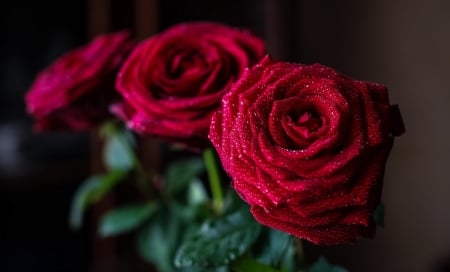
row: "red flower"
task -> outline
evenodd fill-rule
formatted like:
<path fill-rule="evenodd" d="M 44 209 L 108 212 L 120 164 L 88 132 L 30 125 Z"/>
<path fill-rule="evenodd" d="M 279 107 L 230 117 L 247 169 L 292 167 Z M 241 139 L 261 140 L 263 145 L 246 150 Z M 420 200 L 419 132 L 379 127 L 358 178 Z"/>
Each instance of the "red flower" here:
<path fill-rule="evenodd" d="M 387 91 L 383 85 L 354 80 L 322 65 L 308 65 L 274 62 L 266 58 L 244 74 L 223 99 L 221 108 L 213 117 L 209 136 L 217 150 L 225 169 L 233 179 L 233 186 L 240 196 L 251 205 L 251 212 L 259 223 L 284 231 L 317 244 L 329 245 L 354 241 L 360 235 L 370 237 L 375 231 L 373 213 L 380 200 L 385 163 L 393 142 L 393 136 L 402 133 L 402 123 L 396 107 L 389 105 Z"/>
<path fill-rule="evenodd" d="M 155 136 L 194 147 L 206 146 L 209 142 L 207 137 L 212 113 L 219 107 L 222 96 L 228 91 L 230 86 L 246 68 L 259 61 L 264 56 L 264 42 L 258 38 L 245 31 L 213 23 L 187 23 L 177 25 L 156 36 L 150 38 L 141 43 L 132 53 L 121 70 L 117 82 L 117 87 L 126 102 L 116 108 L 116 113 L 124 119 L 132 130 L 142 134 Z"/>
<path fill-rule="evenodd" d="M 114 88 L 115 77 L 120 65 L 131 50 L 134 44 L 130 39 L 129 32 L 120 32 L 111 34 L 100 36 L 87 45 L 69 52 L 58 59 L 49 67 L 39 74 L 32 85 L 25 98 L 28 112 L 36 119 L 35 128 L 40 131 L 45 130 L 65 129 L 72 130 L 86 130 L 102 122 L 110 116 L 108 109 L 112 101 L 116 101 L 119 97 Z"/>

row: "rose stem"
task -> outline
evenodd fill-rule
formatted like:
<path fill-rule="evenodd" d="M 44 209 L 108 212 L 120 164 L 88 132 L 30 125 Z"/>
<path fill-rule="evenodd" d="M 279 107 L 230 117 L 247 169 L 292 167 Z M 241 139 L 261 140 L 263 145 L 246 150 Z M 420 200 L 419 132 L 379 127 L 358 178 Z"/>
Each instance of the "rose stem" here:
<path fill-rule="evenodd" d="M 206 149 L 203 153 L 203 157 L 205 164 L 208 176 L 211 192 L 213 200 L 212 204 L 214 210 L 220 214 L 223 208 L 223 195 L 219 176 L 217 166 L 212 149 Z"/>

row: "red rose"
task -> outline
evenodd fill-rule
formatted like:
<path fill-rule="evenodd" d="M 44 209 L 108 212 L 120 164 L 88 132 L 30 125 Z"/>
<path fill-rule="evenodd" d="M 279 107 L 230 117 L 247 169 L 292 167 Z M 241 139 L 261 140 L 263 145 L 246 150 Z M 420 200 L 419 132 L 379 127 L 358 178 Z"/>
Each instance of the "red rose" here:
<path fill-rule="evenodd" d="M 330 245 L 354 241 L 360 235 L 368 237 L 374 235 L 375 227 L 373 213 L 380 200 L 385 163 L 393 142 L 393 135 L 401 134 L 401 119 L 394 106 L 390 106 L 386 88 L 378 84 L 354 80 L 322 65 L 308 65 L 273 62 L 266 58 L 244 74 L 223 99 L 221 108 L 213 117 L 211 123 L 210 138 L 216 148 L 225 169 L 233 179 L 233 186 L 240 196 L 251 205 L 251 213 L 260 223 L 289 233 L 317 244 Z"/>
<path fill-rule="evenodd" d="M 108 109 L 111 103 L 119 98 L 114 88 L 115 78 L 120 65 L 131 50 L 134 44 L 130 39 L 129 33 L 125 32 L 116 33 L 100 36 L 87 45 L 69 52 L 57 60 L 53 64 L 38 75 L 25 97 L 28 112 L 36 119 L 35 128 L 41 130 L 65 129 L 74 130 L 86 130 L 102 122 L 109 116 Z"/>
<path fill-rule="evenodd" d="M 222 96 L 228 91 L 230 86 L 246 68 L 259 61 L 264 56 L 264 42 L 258 38 L 245 31 L 213 23 L 187 23 L 174 26 L 162 33 L 146 40 L 136 47 L 120 71 L 116 85 L 125 100 L 124 104 L 116 108 L 116 113 L 127 122 L 129 128 L 141 134 L 154 136 L 195 147 L 205 146 L 209 143 L 208 136 L 211 114 L 219 107 Z"/>

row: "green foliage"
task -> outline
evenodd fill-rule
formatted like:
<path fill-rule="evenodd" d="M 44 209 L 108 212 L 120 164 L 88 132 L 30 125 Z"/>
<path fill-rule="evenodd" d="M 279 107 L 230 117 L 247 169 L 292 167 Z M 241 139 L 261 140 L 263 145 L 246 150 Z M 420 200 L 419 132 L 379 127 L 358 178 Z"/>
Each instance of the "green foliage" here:
<path fill-rule="evenodd" d="M 187 203 L 189 206 L 193 206 L 200 205 L 207 202 L 209 199 L 208 195 L 202 183 L 199 179 L 195 178 L 194 178 L 189 185 L 187 192 Z"/>
<path fill-rule="evenodd" d="M 261 235 L 258 240 L 258 246 L 256 246 L 257 252 L 255 252 L 258 261 L 262 263 L 276 267 L 280 265 L 282 258 L 286 253 L 288 249 L 292 242 L 292 238 L 289 234 L 282 232 L 269 228 L 264 228 Z"/>
<path fill-rule="evenodd" d="M 210 200 L 202 182 L 199 177 L 204 171 L 204 166 L 203 161 L 199 158 L 189 158 L 176 161 L 169 166 L 165 175 L 166 189 L 157 201 L 161 204 L 158 210 L 151 220 L 140 228 L 137 237 L 137 245 L 140 255 L 145 259 L 155 264 L 160 272 L 165 272 L 175 271 L 173 259 L 176 251 L 184 237 L 192 234 L 198 227 L 198 222 L 213 215 L 208 204 Z"/>
<path fill-rule="evenodd" d="M 103 157 L 104 163 L 108 170 L 105 174 L 90 176 L 79 186 L 73 197 L 69 217 L 69 224 L 72 229 L 79 229 L 82 225 L 83 217 L 84 213 L 89 206 L 95 203 L 105 196 L 115 185 L 123 179 L 132 168 L 136 166 L 137 160 L 134 155 L 132 147 L 134 141 L 130 132 L 117 125 L 113 122 L 109 122 L 101 127 L 100 135 L 105 139 Z"/>
<path fill-rule="evenodd" d="M 193 267 L 182 269 L 176 269 L 177 272 L 229 272 L 234 271 L 228 266 L 220 266 L 222 267 L 206 268 L 191 268 Z"/>
<path fill-rule="evenodd" d="M 376 224 L 381 227 L 384 227 L 384 218 L 385 208 L 383 204 L 384 203 L 380 203 L 376 209 L 375 208 L 374 215 L 374 219 Z"/>
<path fill-rule="evenodd" d="M 92 204 L 98 201 L 120 181 L 124 177 L 126 173 L 119 170 L 114 170 L 116 171 L 111 171 L 104 175 L 97 175 L 89 177 L 79 186 L 72 199 L 71 208 L 69 216 L 69 224 L 72 229 L 78 229 L 82 226 L 83 216 L 86 209 Z"/>
<path fill-rule="evenodd" d="M 104 149 L 103 156 L 103 160 L 105 165 L 108 169 L 113 170 L 117 169 L 125 171 L 131 170 L 135 165 L 137 163 L 132 146 L 133 146 L 133 142 L 132 135 L 127 131 L 123 129 L 120 129 L 109 123 L 102 128 L 102 132 L 105 139 Z"/>
<path fill-rule="evenodd" d="M 248 204 L 243 201 L 232 188 L 229 188 L 229 190 L 227 190 L 225 194 L 223 207 L 225 213 L 229 213 L 242 209 L 246 208 L 249 209 L 249 208 Z"/>
<path fill-rule="evenodd" d="M 137 245 L 140 255 L 146 260 L 155 264 L 160 272 L 169 272 L 174 271 L 173 262 L 173 255 L 180 241 L 181 232 L 186 231 L 186 226 L 182 223 L 181 218 L 175 208 L 162 207 L 156 214 L 139 232 L 137 238 Z"/>
<path fill-rule="evenodd" d="M 117 235 L 128 231 L 133 230 L 140 226 L 143 222 L 156 212 L 158 205 L 155 203 L 147 203 L 145 204 L 137 204 L 124 206 L 110 211 L 103 216 L 101 220 L 99 230 L 99 234 L 104 237 Z"/>
<path fill-rule="evenodd" d="M 299 272 L 299 260 L 293 238 L 288 234 L 272 229 L 264 227 L 255 221 L 249 212 L 249 206 L 229 187 L 224 196 L 222 192 L 224 186 L 221 182 L 215 156 L 213 150 L 206 150 L 202 157 L 191 157 L 171 163 L 165 172 L 163 188 L 149 188 L 153 184 L 147 181 L 153 177 L 147 177 L 134 152 L 134 140 L 131 133 L 115 123 L 109 123 L 102 127 L 101 133 L 105 141 L 103 158 L 108 173 L 90 177 L 81 184 L 73 198 L 70 216 L 70 224 L 72 228 L 80 228 L 84 213 L 88 207 L 101 199 L 119 182 L 126 176 L 136 178 L 138 188 L 142 190 L 150 190 L 151 203 L 130 204 L 111 210 L 102 216 L 98 231 L 102 237 L 114 236 L 136 230 L 136 247 L 140 255 L 146 260 L 154 264 L 160 272 L 253 272 Z M 311 272 L 346 272 L 343 268 L 330 264 L 322 257 L 306 271 Z M 374 215 L 377 222 L 382 222 L 376 218 L 382 218 L 383 210 L 377 210 Z M 200 178 L 208 178 L 207 183 Z"/>
<path fill-rule="evenodd" d="M 331 264 L 327 261 L 325 257 L 320 257 L 318 261 L 311 266 L 308 270 L 308 272 L 348 272 L 348 270 L 339 266 L 336 266 Z"/>
<path fill-rule="evenodd" d="M 290 240 L 285 253 L 283 257 L 282 258 L 281 263 L 282 271 L 287 272 L 294 272 L 298 271 L 298 268 L 301 264 L 297 262 L 295 245 L 294 244 L 294 239 L 290 239 Z"/>
<path fill-rule="evenodd" d="M 211 219 L 202 224 L 195 234 L 187 238 L 181 245 L 177 252 L 175 259 L 175 266 L 179 268 L 194 267 L 219 267 L 227 264 L 244 254 L 256 240 L 261 230 L 261 225 L 255 222 L 249 213 L 247 208 L 223 217 Z"/>
<path fill-rule="evenodd" d="M 277 270 L 263 263 L 257 261 L 257 260 L 248 257 L 244 257 L 236 260 L 237 261 L 233 263 L 233 271 L 238 272 L 247 272 L 251 271 L 264 272 L 279 272 L 279 270 Z"/>
<path fill-rule="evenodd" d="M 166 178 L 167 187 L 166 189 L 168 194 L 176 194 L 184 191 L 191 181 L 197 178 L 204 170 L 204 164 L 201 158 L 189 158 L 174 162 L 169 166 L 165 176 Z"/>

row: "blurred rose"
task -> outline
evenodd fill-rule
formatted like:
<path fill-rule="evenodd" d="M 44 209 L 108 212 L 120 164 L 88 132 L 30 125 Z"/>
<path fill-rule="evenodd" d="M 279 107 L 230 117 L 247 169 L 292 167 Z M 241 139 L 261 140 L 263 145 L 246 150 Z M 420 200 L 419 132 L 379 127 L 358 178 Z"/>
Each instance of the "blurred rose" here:
<path fill-rule="evenodd" d="M 372 237 L 375 231 L 373 213 L 380 201 L 385 163 L 392 146 L 393 136 L 402 133 L 402 122 L 396 107 L 390 105 L 386 88 L 378 84 L 354 80 L 322 65 L 306 65 L 275 62 L 266 58 L 242 76 L 223 99 L 222 107 L 214 116 L 211 122 L 210 137 L 226 170 L 233 179 L 233 186 L 242 198 L 251 205 L 251 212 L 260 223 L 318 244 L 329 245 L 354 241 L 359 236 Z"/>
<path fill-rule="evenodd" d="M 214 23 L 187 23 L 174 26 L 162 33 L 146 40 L 136 47 L 120 71 L 117 83 L 117 87 L 126 102 L 115 107 L 115 112 L 125 120 L 130 128 L 138 133 L 160 137 L 166 140 L 184 144 L 193 147 L 202 147 L 210 143 L 207 137 L 212 113 L 219 106 L 222 96 L 228 91 L 230 86 L 246 68 L 252 65 L 261 59 L 264 53 L 264 42 L 246 31 Z"/>
<path fill-rule="evenodd" d="M 47 130 L 85 130 L 97 125 L 109 117 L 108 109 L 112 102 L 116 102 L 120 97 L 114 89 L 115 77 L 120 66 L 134 45 L 128 32 L 120 32 L 99 36 L 86 46 L 74 50 L 62 56 L 38 75 L 25 97 L 27 110 L 35 119 L 35 128 L 40 131 Z"/>

